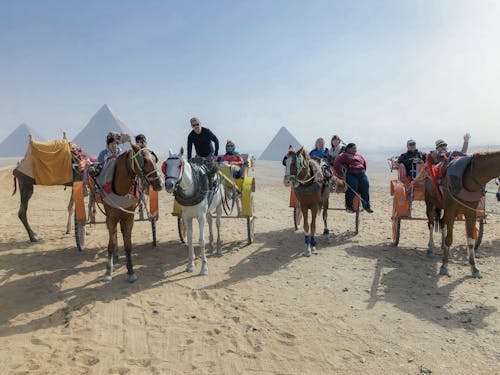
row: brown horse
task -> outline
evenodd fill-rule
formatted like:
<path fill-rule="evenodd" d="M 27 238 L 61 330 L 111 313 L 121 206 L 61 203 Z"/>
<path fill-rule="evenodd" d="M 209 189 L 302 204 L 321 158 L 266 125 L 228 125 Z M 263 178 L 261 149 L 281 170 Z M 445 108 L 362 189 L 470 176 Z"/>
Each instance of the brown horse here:
<path fill-rule="evenodd" d="M 475 246 L 474 233 L 477 217 L 477 208 L 480 201 L 480 192 L 489 181 L 500 175 L 500 151 L 493 152 L 480 152 L 473 154 L 471 162 L 466 168 L 462 178 L 462 185 L 466 192 L 477 192 L 477 198 L 469 198 L 471 195 L 466 199 L 455 196 L 449 191 L 446 176 L 442 178 L 443 194 L 442 202 L 438 199 L 430 178 L 426 179 L 425 194 L 426 210 L 430 235 L 428 254 L 433 255 L 433 244 L 432 232 L 436 223 L 441 226 L 442 238 L 443 260 L 439 274 L 449 276 L 448 268 L 449 256 L 449 250 L 453 240 L 453 226 L 457 215 L 462 214 L 465 216 L 469 262 L 471 269 L 472 277 L 480 279 L 481 275 L 475 264 Z M 440 219 L 441 209 L 445 209 L 442 219 Z"/>
<path fill-rule="evenodd" d="M 146 148 L 140 148 L 136 145 L 132 145 L 132 149 L 120 155 L 117 159 L 112 181 L 112 189 L 115 194 L 119 196 L 125 196 L 131 191 L 138 176 L 143 184 L 150 184 L 154 190 L 158 191 L 162 189 L 162 180 L 156 166 L 151 154 Z M 104 205 L 106 216 L 106 222 L 109 234 L 108 249 L 108 259 L 106 265 L 106 271 L 103 281 L 112 281 L 113 261 L 113 253 L 117 244 L 117 224 L 120 223 L 121 230 L 123 238 L 127 261 L 127 265 L 128 281 L 132 283 L 136 281 L 137 277 L 134 272 L 131 257 L 132 244 L 131 239 L 132 231 L 134 223 L 134 216 L 135 204 L 129 207 L 112 206 L 106 202 L 106 198 L 104 198 Z"/>
<path fill-rule="evenodd" d="M 290 147 L 283 161 L 285 165 L 285 171 L 284 182 L 285 186 L 289 187 L 291 182 L 293 183 L 293 189 L 300 204 L 300 208 L 303 216 L 303 225 L 305 236 L 305 242 L 307 247 L 303 254 L 308 257 L 315 251 L 316 241 L 315 237 L 316 227 L 316 216 L 321 206 L 322 190 L 321 172 L 318 163 L 308 157 L 308 155 L 302 146 L 297 152 Z M 309 209 L 311 212 L 311 223 L 309 227 L 308 214 Z"/>

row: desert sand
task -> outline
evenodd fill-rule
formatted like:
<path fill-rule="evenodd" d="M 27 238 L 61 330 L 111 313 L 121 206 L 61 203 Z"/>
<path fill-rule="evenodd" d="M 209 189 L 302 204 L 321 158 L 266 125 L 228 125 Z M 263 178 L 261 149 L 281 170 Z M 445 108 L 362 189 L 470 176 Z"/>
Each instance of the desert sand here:
<path fill-rule="evenodd" d="M 389 194 L 389 180 L 394 177 L 382 166 L 369 169 L 373 214 L 361 213 L 360 233 L 354 236 L 354 215 L 332 210 L 329 217 L 330 236 L 320 236 L 316 255 L 306 258 L 301 255 L 305 245 L 302 232 L 293 230 L 292 209 L 288 207 L 289 192 L 281 183 L 283 171 L 279 163 L 258 161 L 254 172 L 257 189 L 255 195 L 256 215 L 254 244 L 246 245 L 246 223 L 244 219 L 226 219 L 222 220 L 223 258 L 209 256 L 209 276 L 198 277 L 199 260 L 194 275 L 183 272 L 187 262 L 187 248 L 178 239 L 176 218 L 171 215 L 173 198 L 164 191 L 160 192 L 160 218 L 158 222 L 158 247 L 152 249 L 150 224 L 146 222 L 136 223 L 133 233 L 133 260 L 139 280 L 134 284 L 127 283 L 123 251 L 111 283 L 101 282 L 105 269 L 107 232 L 103 224 L 90 228 L 85 252 L 76 251 L 73 234 L 65 234 L 69 188 L 36 186 L 27 216 L 42 241 L 31 244 L 17 216 L 19 194 L 11 196 L 13 185 L 11 168 L 0 171 L 0 210 L 0 374 L 361 374 L 489 374 L 500 373 L 500 216 L 490 215 L 478 257 L 478 266 L 484 278 L 473 280 L 467 263 L 463 222 L 456 225 L 450 268 L 451 277 L 438 277 L 441 250 L 435 258 L 426 257 L 428 235 L 425 221 L 403 222 L 399 248 L 391 246 L 391 198 Z M 343 207 L 343 196 L 331 195 L 331 206 Z M 498 212 L 500 208 L 493 195 L 488 195 L 488 207 Z M 423 202 L 418 202 L 417 212 L 423 215 Z M 493 182 L 487 190 L 496 191 Z"/>

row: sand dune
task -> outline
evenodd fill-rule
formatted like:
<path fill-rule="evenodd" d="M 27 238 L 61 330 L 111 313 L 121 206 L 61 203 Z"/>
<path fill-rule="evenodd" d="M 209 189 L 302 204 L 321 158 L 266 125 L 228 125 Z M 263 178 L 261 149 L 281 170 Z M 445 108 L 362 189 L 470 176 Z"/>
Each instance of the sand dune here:
<path fill-rule="evenodd" d="M 467 264 L 463 224 L 457 224 L 449 279 L 436 276 L 441 259 L 426 257 L 427 232 L 425 222 L 404 222 L 399 248 L 390 247 L 390 212 L 392 205 L 388 189 L 391 176 L 382 166 L 370 172 L 373 215 L 362 214 L 360 234 L 353 236 L 353 215 L 338 211 L 330 212 L 329 225 L 333 234 L 320 237 L 317 255 L 307 258 L 301 256 L 304 247 L 302 232 L 293 230 L 292 210 L 288 207 L 289 192 L 281 184 L 282 169 L 278 163 L 258 162 L 256 169 L 256 236 L 253 245 L 246 246 L 246 222 L 242 219 L 223 220 L 223 258 L 209 257 L 209 276 L 205 277 L 183 273 L 187 258 L 186 246 L 179 242 L 175 218 L 170 215 L 173 200 L 164 190 L 160 194 L 159 247 L 151 248 L 151 231 L 148 223 L 136 223 L 133 234 L 134 262 L 139 280 L 133 285 L 127 284 L 123 256 L 111 283 L 100 282 L 105 270 L 107 232 L 102 224 L 89 229 L 86 252 L 76 252 L 73 235 L 65 235 L 66 207 L 70 192 L 62 187 L 37 186 L 29 207 L 29 219 L 42 241 L 31 245 L 17 215 L 19 195 L 11 197 L 13 184 L 11 170 L 0 171 L 0 186 L 4 192 L 0 199 L 0 374 L 165 374 L 198 373 L 230 374 L 247 373 L 270 374 L 342 374 L 367 373 L 416 374 L 427 368 L 438 374 L 499 374 L 500 356 L 500 275 L 500 216 L 490 216 L 477 263 L 484 279 L 472 280 Z M 489 194 L 488 207 L 500 212 L 500 205 Z M 342 207 L 342 196 L 331 196 L 331 206 Z M 423 216 L 423 203 L 418 209 Z"/>

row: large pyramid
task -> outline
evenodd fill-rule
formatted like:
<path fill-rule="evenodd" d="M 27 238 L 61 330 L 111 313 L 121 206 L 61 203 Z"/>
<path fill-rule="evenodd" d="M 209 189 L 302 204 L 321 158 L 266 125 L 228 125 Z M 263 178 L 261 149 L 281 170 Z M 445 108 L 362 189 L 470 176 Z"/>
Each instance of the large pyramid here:
<path fill-rule="evenodd" d="M 105 104 L 98 110 L 85 127 L 73 140 L 75 144 L 83 148 L 88 153 L 92 155 L 97 155 L 100 151 L 106 147 L 106 135 L 111 131 L 129 134 L 132 138 L 135 135 L 125 123 Z M 121 148 L 127 148 L 124 144 Z"/>
<path fill-rule="evenodd" d="M 281 127 L 275 136 L 260 156 L 259 158 L 260 160 L 281 161 L 286 153 L 291 144 L 294 148 L 299 148 L 301 145 L 299 141 L 290 133 L 286 127 Z"/>
<path fill-rule="evenodd" d="M 15 157 L 24 156 L 29 142 L 29 135 L 31 134 L 35 140 L 40 141 L 45 141 L 45 138 L 41 136 L 33 129 L 26 124 L 22 123 L 8 136 L 0 143 L 0 157 Z"/>

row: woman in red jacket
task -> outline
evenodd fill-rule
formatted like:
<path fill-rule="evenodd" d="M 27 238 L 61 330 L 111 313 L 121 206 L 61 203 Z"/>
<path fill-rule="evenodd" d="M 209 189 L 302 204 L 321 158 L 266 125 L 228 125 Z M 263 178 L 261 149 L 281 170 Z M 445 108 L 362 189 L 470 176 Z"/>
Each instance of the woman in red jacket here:
<path fill-rule="evenodd" d="M 244 163 L 244 160 L 236 149 L 234 142 L 230 140 L 227 140 L 226 147 L 226 153 L 221 157 L 220 162 L 222 163 L 226 162 L 230 165 L 233 176 L 239 176 L 241 167 Z"/>
<path fill-rule="evenodd" d="M 345 151 L 335 158 L 334 165 L 334 169 L 338 176 L 343 176 L 343 169 L 345 168 L 346 172 L 345 181 L 349 185 L 345 194 L 346 206 L 346 210 L 349 212 L 354 212 L 352 206 L 355 193 L 360 193 L 362 204 L 366 212 L 371 213 L 374 211 L 370 208 L 369 187 L 369 182 L 366 173 L 366 162 L 363 156 L 357 153 L 356 145 L 353 143 L 349 143 L 346 147 Z"/>

